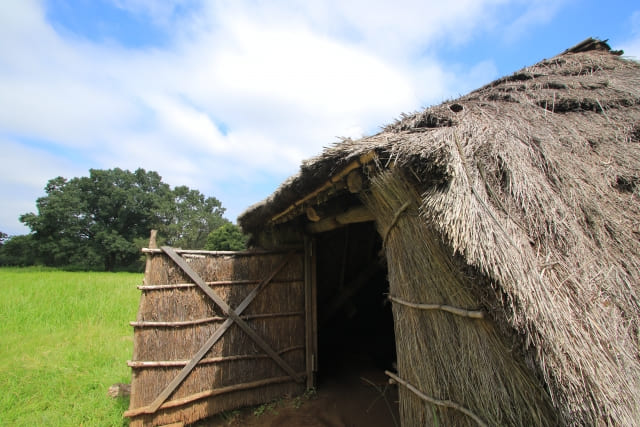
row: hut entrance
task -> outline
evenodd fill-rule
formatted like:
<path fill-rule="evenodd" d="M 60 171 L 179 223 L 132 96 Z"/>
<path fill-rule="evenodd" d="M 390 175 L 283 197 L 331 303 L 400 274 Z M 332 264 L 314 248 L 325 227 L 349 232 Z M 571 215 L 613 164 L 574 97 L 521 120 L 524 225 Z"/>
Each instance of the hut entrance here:
<path fill-rule="evenodd" d="M 370 387 L 368 380 L 383 388 L 386 381 L 383 370 L 390 369 L 395 360 L 395 341 L 391 306 L 386 299 L 389 287 L 387 279 L 386 262 L 381 252 L 382 243 L 373 222 L 354 224 L 328 232 L 316 235 L 317 265 L 318 361 L 317 384 L 320 392 L 325 385 L 334 385 L 338 382 L 352 380 L 351 385 L 357 388 Z"/>

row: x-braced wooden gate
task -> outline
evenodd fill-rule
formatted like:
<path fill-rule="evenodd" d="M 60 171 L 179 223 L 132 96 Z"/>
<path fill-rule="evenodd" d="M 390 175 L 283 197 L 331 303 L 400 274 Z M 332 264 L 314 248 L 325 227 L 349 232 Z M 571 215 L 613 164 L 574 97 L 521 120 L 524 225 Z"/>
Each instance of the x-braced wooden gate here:
<path fill-rule="evenodd" d="M 144 250 L 147 254 L 147 264 L 137 320 L 131 323 L 134 328 L 134 353 L 129 365 L 132 369 L 132 382 L 130 408 L 124 415 L 131 418 L 131 426 L 160 425 L 180 421 L 187 423 L 230 409 L 263 403 L 285 395 L 297 395 L 312 386 L 316 350 L 315 279 L 312 243 L 308 242 L 303 249 L 288 251 L 236 252 L 184 251 L 166 247 Z"/>

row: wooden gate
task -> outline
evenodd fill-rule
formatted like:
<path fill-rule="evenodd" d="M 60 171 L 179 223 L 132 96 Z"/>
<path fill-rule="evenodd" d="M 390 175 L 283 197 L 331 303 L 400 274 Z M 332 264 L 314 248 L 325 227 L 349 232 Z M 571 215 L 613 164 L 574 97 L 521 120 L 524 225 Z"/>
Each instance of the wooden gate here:
<path fill-rule="evenodd" d="M 223 411 L 270 401 L 285 395 L 297 395 L 313 385 L 316 340 L 315 336 L 314 265 L 309 244 L 307 250 L 256 252 L 220 252 L 175 250 L 169 247 L 143 250 L 147 253 L 147 264 L 137 319 L 130 324 L 134 327 L 133 360 L 129 362 L 132 372 L 130 408 L 124 415 L 131 418 L 131 426 L 168 424 L 179 421 L 189 423 Z"/>

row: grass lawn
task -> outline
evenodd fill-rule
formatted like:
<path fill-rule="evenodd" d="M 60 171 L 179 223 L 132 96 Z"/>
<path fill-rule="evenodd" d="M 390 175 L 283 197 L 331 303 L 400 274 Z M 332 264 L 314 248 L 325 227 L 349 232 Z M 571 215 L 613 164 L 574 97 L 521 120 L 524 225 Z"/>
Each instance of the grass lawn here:
<path fill-rule="evenodd" d="M 130 383 L 130 372 L 125 362 L 131 358 L 133 332 L 128 322 L 135 319 L 139 297 L 136 286 L 142 282 L 143 274 L 121 273 L 70 272 L 34 268 L 0 268 L 0 426 L 116 426 L 129 425 L 121 416 L 128 406 L 128 398 L 113 399 L 107 396 L 108 387 L 117 382 Z"/>

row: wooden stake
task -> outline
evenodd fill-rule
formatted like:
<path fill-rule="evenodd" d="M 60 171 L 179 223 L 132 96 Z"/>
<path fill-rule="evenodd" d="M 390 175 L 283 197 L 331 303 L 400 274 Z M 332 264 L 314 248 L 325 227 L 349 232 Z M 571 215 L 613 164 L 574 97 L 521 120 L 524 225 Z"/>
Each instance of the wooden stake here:
<path fill-rule="evenodd" d="M 480 427 L 488 427 L 486 423 L 476 415 L 468 409 L 457 403 L 447 400 L 441 400 L 430 397 L 423 393 L 413 385 L 402 379 L 389 371 L 385 371 L 385 374 L 397 383 L 405 387 L 421 399 L 429 403 L 439 406 L 451 408 L 460 411 L 474 420 Z"/>

